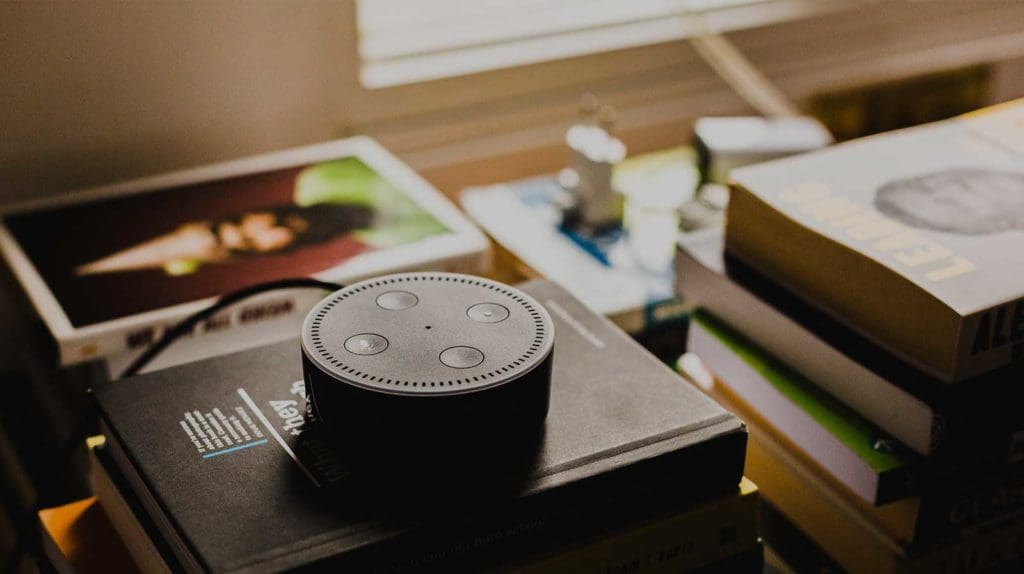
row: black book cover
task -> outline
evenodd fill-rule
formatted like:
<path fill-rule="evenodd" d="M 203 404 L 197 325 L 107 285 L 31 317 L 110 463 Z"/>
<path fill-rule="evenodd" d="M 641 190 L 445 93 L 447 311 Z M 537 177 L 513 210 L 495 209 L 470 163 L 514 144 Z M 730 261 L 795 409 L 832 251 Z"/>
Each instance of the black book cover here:
<path fill-rule="evenodd" d="M 429 515 L 391 510 L 386 493 L 363 488 L 343 466 L 329 444 L 306 419 L 297 340 L 99 386 L 94 392 L 106 430 L 111 456 L 185 566 L 192 571 L 237 572 L 347 566 L 378 571 L 402 571 L 456 564 L 465 566 L 529 551 L 532 544 L 640 511 L 644 504 L 662 506 L 734 489 L 741 478 L 747 431 L 740 421 L 686 383 L 607 320 L 592 313 L 557 285 L 538 280 L 520 286 L 550 311 L 556 331 L 550 414 L 533 470 L 511 496 L 465 506 L 439 506 Z M 421 482 L 409 475 L 408 490 L 415 492 Z M 425 489 L 420 496 L 430 499 L 435 493 Z"/>

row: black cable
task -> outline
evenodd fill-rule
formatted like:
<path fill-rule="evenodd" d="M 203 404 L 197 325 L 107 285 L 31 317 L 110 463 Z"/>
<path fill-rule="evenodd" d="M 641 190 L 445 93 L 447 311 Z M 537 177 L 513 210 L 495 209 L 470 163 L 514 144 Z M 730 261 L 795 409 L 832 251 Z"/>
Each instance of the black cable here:
<path fill-rule="evenodd" d="M 40 530 L 41 524 L 37 513 L 39 509 L 33 506 L 29 509 L 8 512 L 8 519 L 12 522 L 13 536 L 12 545 L 0 570 L 4 572 L 16 572 L 24 559 L 34 562 L 45 561 Z"/>
<path fill-rule="evenodd" d="M 134 376 L 164 350 L 179 338 L 189 332 L 199 323 L 225 308 L 252 296 L 271 291 L 298 288 L 315 288 L 332 292 L 341 289 L 344 285 L 310 278 L 291 278 L 261 283 L 229 293 L 221 297 L 213 304 L 185 318 L 164 333 L 125 369 L 120 378 Z M 0 567 L 0 572 L 5 572 L 17 565 L 24 556 L 42 558 L 40 539 L 29 532 L 30 528 L 38 528 L 38 523 L 32 520 L 38 518 L 39 505 L 36 501 L 30 505 L 30 510 L 17 520 L 15 545 L 11 553 Z M 65 465 L 70 465 L 75 452 L 83 445 L 91 432 L 97 411 L 95 404 L 90 402 L 92 406 L 72 431 L 70 437 L 61 448 L 61 458 Z"/>
<path fill-rule="evenodd" d="M 187 317 L 170 329 L 166 331 L 121 373 L 120 378 L 127 378 L 135 375 L 158 355 L 177 339 L 189 332 L 199 323 L 225 308 L 244 299 L 270 291 L 294 288 L 317 288 L 334 292 L 342 288 L 340 284 L 309 278 L 291 278 L 261 283 L 226 294 L 219 299 L 213 304 Z"/>

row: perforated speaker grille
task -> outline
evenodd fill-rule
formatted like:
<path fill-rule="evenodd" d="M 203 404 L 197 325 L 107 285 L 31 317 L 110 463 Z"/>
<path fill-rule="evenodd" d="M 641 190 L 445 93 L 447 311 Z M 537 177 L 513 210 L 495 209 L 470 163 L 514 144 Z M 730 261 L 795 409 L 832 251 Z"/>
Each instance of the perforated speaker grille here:
<path fill-rule="evenodd" d="M 306 318 L 302 338 L 303 352 L 323 370 L 349 383 L 385 392 L 403 394 L 443 394 L 467 392 L 513 380 L 530 371 L 550 354 L 553 342 L 552 323 L 545 309 L 525 293 L 499 283 L 473 276 L 443 273 L 415 273 L 386 276 L 354 284 L 329 296 L 314 308 Z"/>

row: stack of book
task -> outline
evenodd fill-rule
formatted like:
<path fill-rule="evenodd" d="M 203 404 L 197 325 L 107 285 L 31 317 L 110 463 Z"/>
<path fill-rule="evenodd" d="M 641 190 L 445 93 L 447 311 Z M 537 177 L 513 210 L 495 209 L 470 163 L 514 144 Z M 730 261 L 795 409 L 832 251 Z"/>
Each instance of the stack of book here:
<path fill-rule="evenodd" d="M 47 329 L 62 367 L 102 360 L 114 377 L 157 338 L 183 318 L 209 305 L 220 295 L 269 281 L 310 276 L 327 281 L 346 283 L 396 271 L 427 270 L 479 273 L 485 270 L 489 251 L 486 237 L 434 187 L 371 138 L 355 137 L 220 163 L 71 193 L 59 198 L 5 207 L 0 222 L 0 252 L 14 288 Z M 153 365 L 163 367 L 280 340 L 299 324 L 322 294 L 311 290 L 282 290 L 253 297 L 204 322 Z"/>
<path fill-rule="evenodd" d="M 28 472 L 20 466 L 20 459 L 5 435 L 0 432 L 0 571 L 13 574 L 62 574 L 70 572 L 58 549 L 36 514 L 34 505 L 39 496 L 37 490 L 26 477 Z"/>
<path fill-rule="evenodd" d="M 1024 366 L 1024 170 L 1024 101 L 943 122 L 855 141 L 822 151 L 734 171 L 725 238 L 683 247 L 678 255 L 679 295 L 696 307 L 682 369 L 747 422 L 752 433 L 747 468 L 773 509 L 842 567 L 853 572 L 963 572 L 1012 567 L 1024 559 Z"/>
<path fill-rule="evenodd" d="M 97 495 L 139 566 L 146 572 L 220 572 L 308 570 L 391 572 L 420 571 L 761 572 L 763 557 L 757 522 L 758 490 L 743 474 L 747 433 L 742 422 L 681 379 L 619 329 L 551 282 L 536 280 L 520 286 L 552 312 L 555 334 L 551 403 L 543 438 L 530 471 L 492 496 L 474 494 L 509 477 L 464 469 L 449 482 L 456 488 L 435 489 L 415 475 L 382 491 L 347 470 L 343 458 L 313 420 L 304 417 L 305 395 L 297 341 L 288 341 L 97 386 L 95 391 L 107 444 L 95 450 L 93 474 Z"/>
<path fill-rule="evenodd" d="M 372 139 L 357 137 L 225 162 L 66 194 L 59 198 L 3 207 L 0 225 L 0 319 L 0 345 L 8 351 L 0 361 L 0 383 L 6 391 L 0 405 L 0 469 L 12 476 L 4 482 L 30 484 L 32 495 L 4 501 L 13 510 L 32 517 L 35 510 L 88 496 L 88 462 L 82 434 L 96 428 L 86 390 L 98 381 L 118 377 L 133 360 L 177 322 L 224 294 L 268 281 L 305 276 L 342 283 L 391 272 L 415 270 L 483 272 L 490 254 L 486 237 L 436 189 Z M 156 369 L 281 340 L 297 332 L 306 313 L 325 293 L 316 289 L 279 290 L 253 297 L 203 322 L 147 366 Z"/>

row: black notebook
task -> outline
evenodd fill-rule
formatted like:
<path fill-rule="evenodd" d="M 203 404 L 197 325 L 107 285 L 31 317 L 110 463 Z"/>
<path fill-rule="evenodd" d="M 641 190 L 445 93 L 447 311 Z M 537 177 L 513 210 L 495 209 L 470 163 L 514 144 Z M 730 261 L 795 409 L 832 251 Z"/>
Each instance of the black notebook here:
<path fill-rule="evenodd" d="M 291 341 L 99 386 L 95 391 L 107 437 L 110 457 L 181 564 L 190 572 L 232 572 L 350 567 L 385 572 L 444 567 L 475 567 L 541 549 L 556 537 L 583 536 L 587 530 L 657 508 L 734 490 L 742 475 L 747 431 L 740 421 L 686 383 L 607 320 L 591 312 L 557 285 L 539 280 L 519 286 L 547 308 L 556 326 L 551 408 L 533 469 L 510 495 L 470 506 L 436 506 L 431 513 L 395 511 L 385 493 L 366 488 L 348 472 L 330 444 L 306 418 L 298 341 Z M 405 488 L 414 494 L 421 482 L 409 475 Z M 434 494 L 426 488 L 420 495 L 427 500 Z"/>

